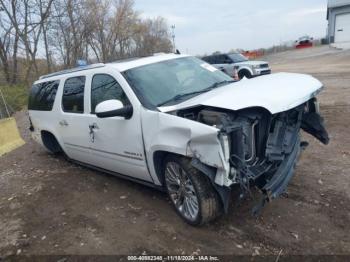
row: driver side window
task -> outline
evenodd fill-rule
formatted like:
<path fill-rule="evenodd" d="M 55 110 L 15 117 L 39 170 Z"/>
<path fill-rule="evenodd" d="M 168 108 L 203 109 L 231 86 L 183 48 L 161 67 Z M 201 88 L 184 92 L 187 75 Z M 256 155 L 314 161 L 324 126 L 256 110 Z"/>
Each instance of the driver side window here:
<path fill-rule="evenodd" d="M 91 87 L 91 113 L 94 114 L 96 106 L 100 103 L 107 100 L 116 99 L 122 102 L 124 106 L 130 105 L 130 102 L 119 83 L 115 79 L 115 78 L 107 74 L 97 74 L 93 76 Z"/>

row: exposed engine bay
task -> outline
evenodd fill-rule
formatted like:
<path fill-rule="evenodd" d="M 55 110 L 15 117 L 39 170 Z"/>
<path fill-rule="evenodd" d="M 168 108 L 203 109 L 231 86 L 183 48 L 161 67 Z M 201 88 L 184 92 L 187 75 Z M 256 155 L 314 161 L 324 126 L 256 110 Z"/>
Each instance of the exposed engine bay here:
<path fill-rule="evenodd" d="M 329 141 L 328 134 L 323 125 L 323 120 L 319 113 L 318 104 L 316 98 L 313 98 L 307 102 L 287 111 L 275 114 L 273 114 L 262 108 L 250 108 L 237 111 L 232 111 L 221 109 L 201 106 L 177 111 L 178 116 L 218 128 L 220 140 L 222 145 L 224 154 L 228 157 L 230 165 L 230 178 L 235 184 L 239 184 L 244 194 L 249 192 L 251 186 L 256 186 L 264 195 L 260 207 L 264 205 L 265 201 L 269 201 L 281 195 L 285 190 L 289 182 L 293 175 L 295 165 L 301 150 L 305 148 L 309 143 L 300 141 L 300 128 L 312 135 L 326 145 Z M 224 194 L 220 194 L 222 198 Z"/>

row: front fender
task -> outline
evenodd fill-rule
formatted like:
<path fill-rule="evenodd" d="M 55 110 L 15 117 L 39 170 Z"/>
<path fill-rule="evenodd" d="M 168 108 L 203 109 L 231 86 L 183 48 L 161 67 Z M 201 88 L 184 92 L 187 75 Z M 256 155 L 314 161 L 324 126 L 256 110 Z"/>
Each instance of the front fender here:
<path fill-rule="evenodd" d="M 252 69 L 250 67 L 246 66 L 241 66 L 243 67 L 240 66 L 238 70 L 238 73 L 243 70 L 245 70 L 249 71 L 251 75 L 254 75 L 254 73 Z"/>
<path fill-rule="evenodd" d="M 219 129 L 194 121 L 165 113 L 152 111 L 144 109 L 141 117 L 145 151 L 150 174 L 157 185 L 161 185 L 161 182 L 156 173 L 156 164 L 153 158 L 156 151 L 163 151 L 197 159 L 205 164 L 217 168 L 217 173 L 215 179 L 215 183 L 222 185 L 226 185 L 230 182 L 226 181 L 229 171 L 229 164 L 224 155 L 222 146 L 219 137 Z"/>

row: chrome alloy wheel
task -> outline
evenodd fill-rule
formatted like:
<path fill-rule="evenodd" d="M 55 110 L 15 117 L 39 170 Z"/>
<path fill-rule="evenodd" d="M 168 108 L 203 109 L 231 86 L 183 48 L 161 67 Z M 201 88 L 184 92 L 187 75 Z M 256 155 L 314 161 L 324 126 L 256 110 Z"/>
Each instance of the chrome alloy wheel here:
<path fill-rule="evenodd" d="M 198 215 L 199 211 L 199 205 L 197 196 L 193 185 L 187 173 L 178 163 L 174 162 L 167 162 L 165 169 L 165 179 L 166 185 L 169 195 L 177 210 L 186 218 L 192 221 L 195 221 Z"/>

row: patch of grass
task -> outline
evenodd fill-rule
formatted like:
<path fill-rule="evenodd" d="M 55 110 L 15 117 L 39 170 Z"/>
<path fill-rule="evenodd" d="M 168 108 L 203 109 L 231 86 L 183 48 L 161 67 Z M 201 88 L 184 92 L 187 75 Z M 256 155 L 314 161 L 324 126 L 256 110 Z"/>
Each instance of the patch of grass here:
<path fill-rule="evenodd" d="M 29 90 L 28 89 L 25 85 L 20 84 L 18 85 L 0 85 L 0 88 L 5 98 L 6 104 L 7 102 L 8 107 L 12 113 L 23 109 L 26 108 L 28 100 L 28 94 Z M 3 102 L 1 96 L 0 98 L 0 109 L 1 113 L 5 113 Z"/>

